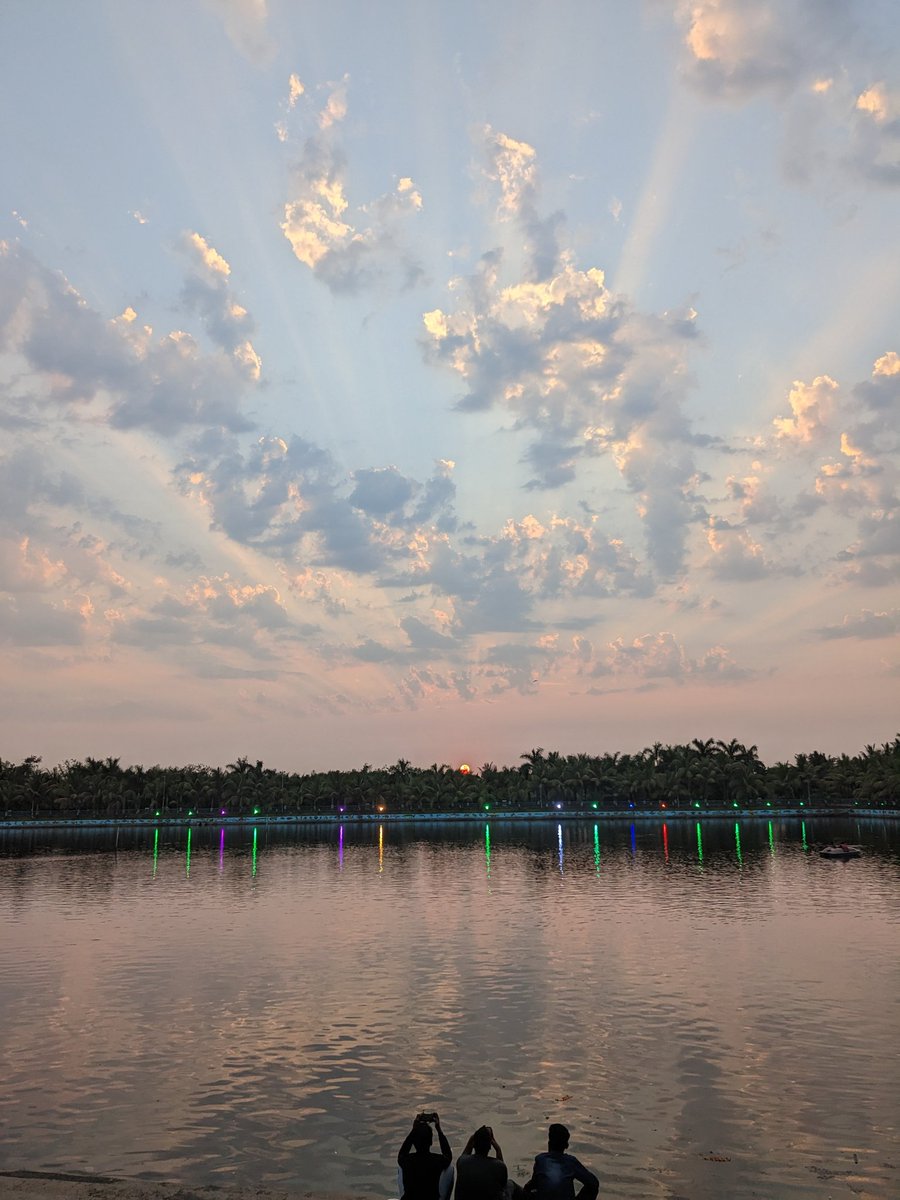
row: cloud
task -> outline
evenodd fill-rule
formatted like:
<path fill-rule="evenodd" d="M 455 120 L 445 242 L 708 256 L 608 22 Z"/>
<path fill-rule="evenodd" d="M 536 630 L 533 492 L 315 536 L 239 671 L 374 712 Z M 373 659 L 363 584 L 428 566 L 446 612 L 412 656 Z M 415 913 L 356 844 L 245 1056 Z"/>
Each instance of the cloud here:
<path fill-rule="evenodd" d="M 276 44 L 268 28 L 268 0 L 205 0 L 208 7 L 223 21 L 226 33 L 233 45 L 254 64 L 261 66 L 269 63 L 275 54 Z"/>
<path fill-rule="evenodd" d="M 84 641 L 86 629 L 85 614 L 79 609 L 62 605 L 35 596 L 23 597 L 0 594 L 0 643 L 28 647 L 77 646 Z"/>
<path fill-rule="evenodd" d="M 747 582 L 760 579 L 772 573 L 772 565 L 766 561 L 761 545 L 753 541 L 747 530 L 730 528 L 726 523 L 711 518 L 707 534 L 711 555 L 708 563 L 713 575 L 721 579 Z"/>
<path fill-rule="evenodd" d="M 651 561 L 664 574 L 676 573 L 683 565 L 688 525 L 696 520 L 694 438 L 682 406 L 688 382 L 686 348 L 697 337 L 694 309 L 657 315 L 641 313 L 607 289 L 602 269 L 577 269 L 568 250 L 552 256 L 557 265 L 548 275 L 530 260 L 521 279 L 507 263 L 504 248 L 483 253 L 474 275 L 452 281 L 453 310 L 434 309 L 423 314 L 426 359 L 454 371 L 466 388 L 457 405 L 461 411 L 501 410 L 511 417 L 514 429 L 531 435 L 523 460 L 533 473 L 523 483 L 528 490 L 557 489 L 572 482 L 585 462 L 598 456 L 612 461 L 636 497 Z M 501 209 L 536 219 L 536 167 L 533 148 L 493 132 L 495 177 L 501 188 Z"/>
<path fill-rule="evenodd" d="M 712 97 L 741 100 L 768 90 L 783 95 L 806 83 L 814 86 L 840 62 L 854 28 L 844 5 L 835 0 L 687 0 L 675 4 L 676 19 L 684 34 L 686 77 L 699 89 Z"/>
<path fill-rule="evenodd" d="M 208 332 L 213 341 L 230 353 L 237 369 L 245 372 L 253 381 L 260 378 L 261 362 L 249 338 L 255 329 L 255 322 L 246 309 L 239 303 L 228 285 L 231 269 L 229 264 L 199 233 L 186 233 L 181 240 L 181 249 L 191 264 L 192 270 L 185 283 L 182 293 L 182 298 L 189 310 L 198 312 L 203 318 Z"/>
<path fill-rule="evenodd" d="M 70 416 L 98 416 L 117 428 L 145 428 L 169 437 L 190 426 L 223 426 L 235 431 L 253 427 L 241 410 L 247 388 L 255 382 L 258 371 L 241 353 L 203 352 L 191 333 L 177 330 L 156 338 L 151 327 L 140 323 L 130 306 L 121 316 L 108 321 L 93 309 L 62 276 L 45 269 L 25 250 L 0 243 L 0 345 L 19 352 L 32 370 L 41 374 L 48 399 L 66 407 Z"/>
<path fill-rule="evenodd" d="M 809 386 L 800 381 L 795 381 L 788 397 L 792 413 L 792 417 L 776 417 L 773 423 L 779 438 L 808 443 L 818 439 L 823 433 L 827 433 L 838 385 L 827 375 L 817 376 Z"/>
<path fill-rule="evenodd" d="M 239 651 L 257 660 L 275 662 L 286 642 L 305 642 L 319 627 L 291 619 L 277 588 L 265 583 L 241 583 L 228 574 L 220 577 L 201 576 L 178 590 L 167 590 L 142 611 L 127 611 L 119 614 L 113 628 L 113 640 L 118 644 L 135 646 L 151 653 L 191 646 L 199 652 L 195 661 L 206 663 L 205 672 L 209 671 L 210 655 L 214 661 L 219 651 Z"/>
<path fill-rule="evenodd" d="M 891 87 L 882 81 L 868 87 L 857 96 L 855 107 L 854 142 L 850 157 L 862 175 L 872 182 L 888 186 L 900 185 L 900 87 Z"/>
<path fill-rule="evenodd" d="M 744 103 L 765 94 L 775 99 L 784 118 L 785 142 L 781 156 L 786 175 L 794 182 L 804 182 L 824 168 L 851 173 L 867 182 L 888 186 L 900 185 L 900 89 L 889 81 L 871 79 L 871 63 L 883 57 L 876 45 L 881 39 L 863 6 L 850 6 L 838 0 L 680 0 L 674 5 L 675 19 L 683 35 L 683 70 L 688 83 L 711 100 Z"/>
<path fill-rule="evenodd" d="M 756 672 L 736 665 L 728 650 L 721 646 L 710 647 L 697 657 L 692 657 L 670 631 L 639 635 L 629 641 L 620 636 L 597 651 L 584 639 L 577 639 L 573 645 L 573 655 L 578 661 L 580 670 L 596 678 L 605 676 L 630 677 L 640 680 L 668 679 L 680 684 L 693 679 L 714 682 L 736 682 L 751 679 Z"/>
<path fill-rule="evenodd" d="M 347 165 L 338 131 L 347 114 L 346 81 L 332 88 L 323 107 L 318 111 L 316 132 L 308 136 L 294 171 L 294 196 L 284 204 L 281 228 L 296 257 L 334 292 L 353 294 L 373 285 L 397 280 L 403 288 L 415 285 L 423 275 L 421 265 L 405 244 L 401 232 L 403 224 L 422 208 L 422 197 L 409 177 L 401 177 L 393 190 L 372 201 L 352 209 L 346 195 Z M 295 95 L 292 87 L 292 108 L 302 99 L 303 93 Z"/>
<path fill-rule="evenodd" d="M 416 490 L 413 483 L 399 472 L 395 466 L 385 468 L 365 469 L 354 472 L 355 486 L 349 498 L 350 505 L 374 516 L 386 516 L 402 509 L 410 500 Z"/>
<path fill-rule="evenodd" d="M 543 217 L 539 212 L 540 189 L 535 148 L 526 143 L 517 141 L 487 125 L 484 129 L 484 139 L 489 163 L 488 176 L 499 184 L 501 193 L 499 212 L 502 219 L 514 219 L 520 226 L 526 238 L 530 257 L 527 276 L 532 282 L 548 279 L 559 269 L 561 254 L 558 237 L 565 218 L 559 212 Z"/>
<path fill-rule="evenodd" d="M 900 632 L 900 609 L 879 612 L 863 609 L 857 617 L 845 616 L 839 625 L 826 626 L 818 630 L 819 637 L 827 640 L 846 638 L 877 639 L 895 636 Z"/>

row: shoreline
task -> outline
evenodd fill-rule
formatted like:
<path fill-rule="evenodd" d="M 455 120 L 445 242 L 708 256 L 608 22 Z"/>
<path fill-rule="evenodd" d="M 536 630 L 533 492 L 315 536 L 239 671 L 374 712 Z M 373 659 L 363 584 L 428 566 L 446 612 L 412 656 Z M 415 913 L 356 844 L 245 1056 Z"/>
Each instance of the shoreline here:
<path fill-rule="evenodd" d="M 21 1171 L 0 1171 L 0 1195 L 5 1200 L 367 1200 L 357 1194 L 320 1192 L 262 1188 L 253 1185 L 237 1187 L 226 1185 L 211 1185 L 191 1186 L 182 1184 L 77 1173 Z"/>
<path fill-rule="evenodd" d="M 0 830 L 138 828 L 232 826 L 348 825 L 353 824 L 369 825 L 426 823 L 543 822 L 616 820 L 629 822 L 656 820 L 684 821 L 791 818 L 801 820 L 809 818 L 836 818 L 895 819 L 900 817 L 900 809 L 879 809 L 855 807 L 804 806 L 801 810 L 774 805 L 768 809 L 730 808 L 696 810 L 688 809 L 643 809 L 624 812 L 620 809 L 591 809 L 531 810 L 507 812 L 361 813 L 331 813 L 264 815 L 207 815 L 109 818 L 89 817 L 0 818 Z"/>

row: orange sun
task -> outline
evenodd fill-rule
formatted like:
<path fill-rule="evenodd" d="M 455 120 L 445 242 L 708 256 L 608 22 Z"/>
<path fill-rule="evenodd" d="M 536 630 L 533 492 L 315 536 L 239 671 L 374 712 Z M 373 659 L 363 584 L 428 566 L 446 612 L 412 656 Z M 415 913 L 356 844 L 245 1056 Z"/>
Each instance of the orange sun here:
<path fill-rule="evenodd" d="M 459 769 L 459 773 L 467 775 L 471 773 L 471 769 L 470 764 L 464 763 L 460 765 Z"/>

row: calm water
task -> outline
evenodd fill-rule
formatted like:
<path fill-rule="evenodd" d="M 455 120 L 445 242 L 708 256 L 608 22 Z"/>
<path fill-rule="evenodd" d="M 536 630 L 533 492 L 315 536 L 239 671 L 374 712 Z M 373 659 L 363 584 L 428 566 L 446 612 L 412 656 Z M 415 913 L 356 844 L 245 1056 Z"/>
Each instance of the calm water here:
<path fill-rule="evenodd" d="M 493 1124 L 513 1175 L 524 1182 L 549 1120 L 563 1120 L 573 1131 L 572 1149 L 601 1176 L 601 1196 L 704 1199 L 900 1196 L 900 1081 L 896 1053 L 900 1021 L 900 822 L 747 822 L 558 825 L 554 824 L 298 830 L 158 830 L 102 835 L 0 834 L 0 1062 L 0 1169 L 82 1170 L 198 1183 L 240 1183 L 391 1195 L 396 1151 L 416 1109 L 440 1110 L 455 1153 L 476 1124 Z M 833 837 L 861 842 L 866 857 L 847 863 L 821 861 L 814 846 Z"/>

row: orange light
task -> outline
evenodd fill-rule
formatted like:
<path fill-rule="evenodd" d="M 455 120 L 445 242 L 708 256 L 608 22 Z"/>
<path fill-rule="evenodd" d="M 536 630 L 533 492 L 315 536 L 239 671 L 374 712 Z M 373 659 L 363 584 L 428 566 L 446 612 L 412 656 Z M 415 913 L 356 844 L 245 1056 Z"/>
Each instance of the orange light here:
<path fill-rule="evenodd" d="M 462 774 L 467 775 L 471 773 L 471 769 L 470 764 L 464 763 L 459 766 L 459 772 Z"/>
<path fill-rule="evenodd" d="M 385 806 L 381 805 L 379 805 L 377 811 L 382 814 L 385 810 Z"/>

